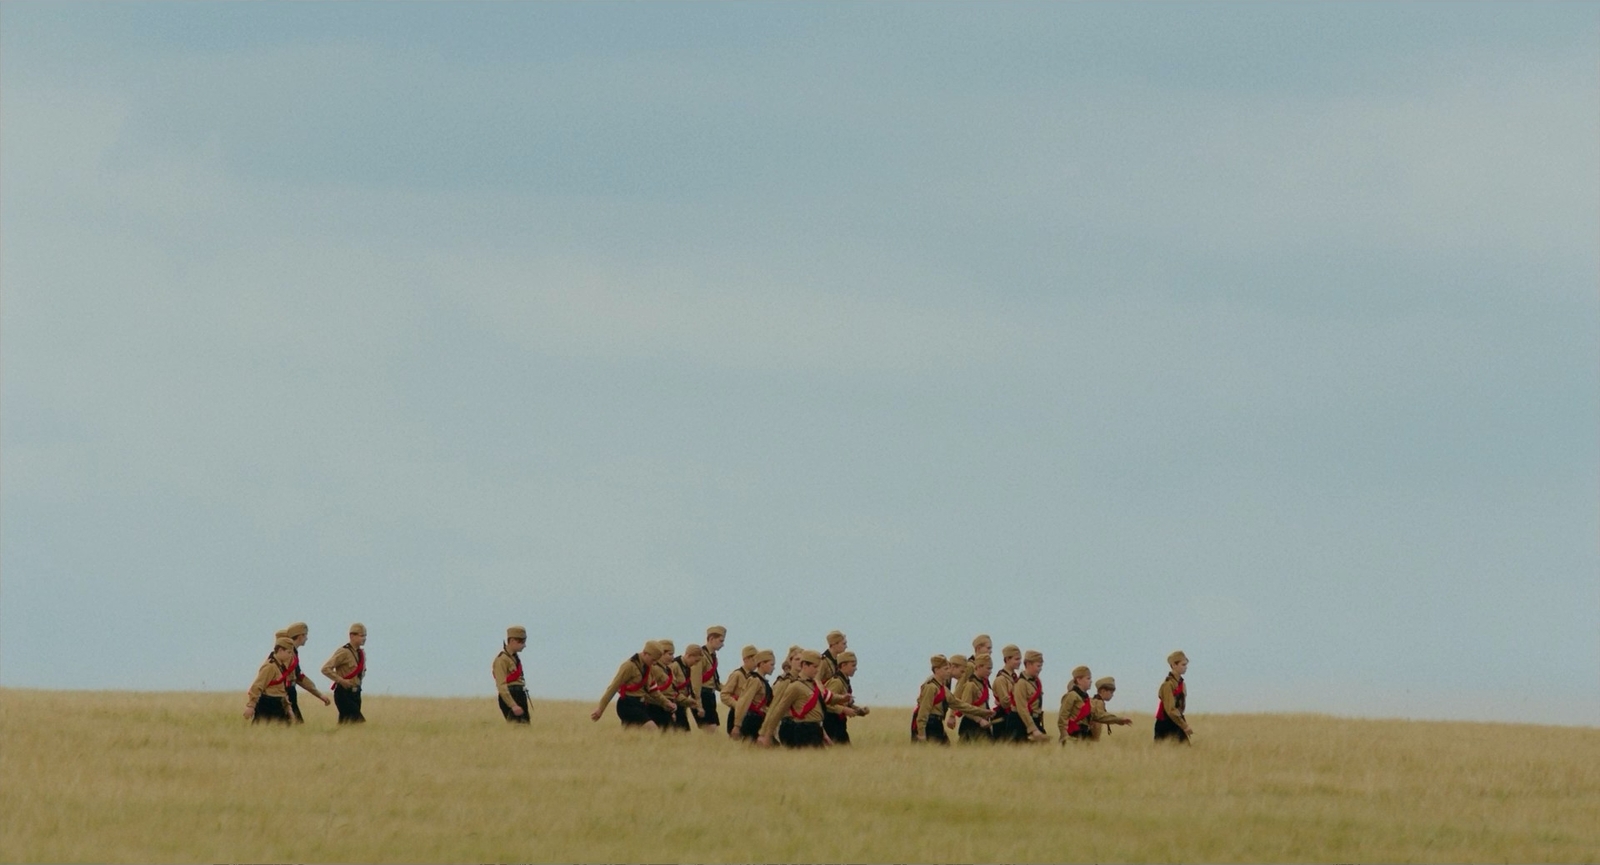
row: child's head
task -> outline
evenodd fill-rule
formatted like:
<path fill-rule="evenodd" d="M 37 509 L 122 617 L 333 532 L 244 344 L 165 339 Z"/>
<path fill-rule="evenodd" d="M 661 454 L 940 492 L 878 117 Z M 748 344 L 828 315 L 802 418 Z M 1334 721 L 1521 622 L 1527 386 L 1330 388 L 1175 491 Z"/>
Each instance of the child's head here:
<path fill-rule="evenodd" d="M 992 659 L 990 655 L 986 653 L 981 653 L 972 658 L 974 676 L 984 679 L 988 678 L 992 671 Z"/>
<path fill-rule="evenodd" d="M 1114 678 L 1110 677 L 1104 677 L 1095 682 L 1096 693 L 1099 699 L 1105 702 L 1109 702 L 1113 698 L 1116 688 Z"/>
<path fill-rule="evenodd" d="M 1044 659 L 1042 653 L 1036 650 L 1029 650 L 1023 654 L 1023 667 L 1026 674 L 1036 677 L 1041 672 Z"/>
<path fill-rule="evenodd" d="M 1022 657 L 1022 651 L 1015 644 L 1005 646 L 1002 651 L 1002 660 L 1004 668 L 1013 673 L 1017 670 L 1021 663 Z"/>
<path fill-rule="evenodd" d="M 278 637 L 275 641 L 273 652 L 273 658 L 281 665 L 287 665 L 292 661 L 294 654 L 295 644 L 292 638 L 286 637 Z"/>
<path fill-rule="evenodd" d="M 1181 676 L 1185 674 L 1188 664 L 1188 659 L 1183 651 L 1179 650 L 1173 652 L 1168 656 L 1167 660 L 1171 669 L 1176 675 Z"/>
<path fill-rule="evenodd" d="M 991 654 L 993 646 L 992 639 L 986 634 L 980 634 L 973 639 L 972 643 L 974 656 Z"/>
<path fill-rule="evenodd" d="M 758 651 L 753 657 L 755 662 L 755 668 L 756 672 L 763 676 L 770 675 L 773 671 L 776 663 L 775 654 L 771 649 Z"/>
<path fill-rule="evenodd" d="M 1085 691 L 1089 689 L 1092 679 L 1090 668 L 1081 665 L 1073 669 L 1073 686 L 1080 690 Z"/>
<path fill-rule="evenodd" d="M 847 677 L 854 676 L 858 666 L 857 656 L 852 651 L 844 651 L 837 656 L 837 663 L 836 668 L 838 672 Z"/>
<path fill-rule="evenodd" d="M 705 649 L 709 651 L 716 651 L 721 649 L 725 643 L 726 635 L 726 627 L 717 625 L 709 628 L 708 627 L 704 645 Z"/>
<path fill-rule="evenodd" d="M 364 625 L 360 623 L 355 623 L 350 626 L 348 637 L 350 645 L 357 648 L 362 647 L 365 642 L 367 634 Z"/>

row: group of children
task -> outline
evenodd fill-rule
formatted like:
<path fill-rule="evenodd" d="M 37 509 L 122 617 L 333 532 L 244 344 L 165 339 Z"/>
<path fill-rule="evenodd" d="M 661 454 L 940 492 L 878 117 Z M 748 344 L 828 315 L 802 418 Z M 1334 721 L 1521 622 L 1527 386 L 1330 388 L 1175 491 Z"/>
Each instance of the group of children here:
<path fill-rule="evenodd" d="M 331 680 L 332 700 L 320 692 L 314 682 L 301 671 L 298 650 L 309 638 L 309 629 L 305 622 L 297 622 L 275 633 L 274 647 L 261 667 L 247 693 L 244 716 L 253 723 L 304 723 L 298 702 L 298 690 L 302 688 L 325 704 L 337 705 L 340 724 L 365 722 L 361 709 L 361 685 L 366 671 L 365 626 L 359 623 L 352 624 L 349 631 L 349 641 L 333 653 L 320 672 Z"/>
<path fill-rule="evenodd" d="M 617 716 L 625 727 L 653 727 L 661 730 L 724 729 L 729 736 L 765 746 L 812 747 L 850 743 L 849 718 L 869 715 L 870 708 L 856 704 L 851 681 L 859 663 L 842 631 L 826 635 L 827 649 L 819 652 L 791 645 L 776 679 L 768 679 L 778 666 L 774 651 L 749 645 L 741 649 L 741 664 L 723 682 L 716 654 L 726 642 L 726 627 L 712 626 L 701 644 L 690 644 L 678 655 L 672 640 L 651 640 L 621 664 L 590 718 L 597 722 L 615 697 Z M 1041 652 L 1005 645 L 998 670 L 993 663 L 991 637 L 981 634 L 973 640 L 973 655 L 932 656 L 930 677 L 922 684 L 909 728 L 912 741 L 948 743 L 947 727 L 963 742 L 1034 742 L 1047 740 L 1039 675 L 1045 662 Z M 302 723 L 298 689 L 338 708 L 340 724 L 362 722 L 361 687 L 366 671 L 366 629 L 360 622 L 350 626 L 349 641 L 334 652 L 320 670 L 331 682 L 331 700 L 301 671 L 298 652 L 310 636 L 307 623 L 297 622 L 276 633 L 274 646 L 247 693 L 244 716 L 253 722 Z M 1078 666 L 1061 701 L 1057 722 L 1059 742 L 1098 740 L 1113 727 L 1134 723 L 1107 710 L 1117 687 L 1111 676 L 1095 681 L 1088 666 Z M 527 687 L 520 653 L 528 641 L 525 628 L 513 625 L 492 665 L 499 710 L 509 723 L 529 723 Z M 1170 672 L 1160 687 L 1154 730 L 1155 740 L 1191 741 L 1193 732 L 1185 716 L 1187 657 L 1179 650 L 1168 656 Z"/>
<path fill-rule="evenodd" d="M 777 665 L 774 651 L 744 646 L 740 666 L 722 683 L 717 656 L 726 639 L 725 627 L 708 628 L 705 644 L 690 644 L 675 658 L 672 640 L 652 640 L 621 664 L 590 718 L 598 722 L 615 697 L 617 717 L 625 727 L 654 727 L 662 730 L 717 729 L 719 703 L 727 712 L 727 735 L 766 746 L 810 747 L 850 743 L 848 719 L 868 714 L 869 709 L 855 703 L 851 681 L 858 663 L 842 631 L 829 632 L 822 653 L 792 645 L 776 679 L 767 681 Z M 1046 740 L 1039 675 L 1044 659 L 1040 652 L 1004 646 L 1000 670 L 993 669 L 991 637 L 982 634 L 973 640 L 973 656 L 932 656 L 932 675 L 922 685 L 909 729 L 913 741 L 949 742 L 945 728 L 956 729 L 960 741 L 1021 742 Z M 1062 699 L 1057 724 L 1060 741 L 1096 741 L 1113 725 L 1131 725 L 1133 720 L 1110 713 L 1106 707 L 1117 687 L 1110 676 L 1094 682 L 1089 667 L 1078 666 Z M 1154 732 L 1156 740 L 1189 741 L 1193 733 L 1184 715 L 1186 657 L 1180 650 L 1167 657 L 1171 671 L 1161 687 Z M 515 659 L 514 627 L 495 666 L 501 709 L 509 721 L 526 721 L 525 692 L 516 689 L 508 695 L 500 677 Z"/>

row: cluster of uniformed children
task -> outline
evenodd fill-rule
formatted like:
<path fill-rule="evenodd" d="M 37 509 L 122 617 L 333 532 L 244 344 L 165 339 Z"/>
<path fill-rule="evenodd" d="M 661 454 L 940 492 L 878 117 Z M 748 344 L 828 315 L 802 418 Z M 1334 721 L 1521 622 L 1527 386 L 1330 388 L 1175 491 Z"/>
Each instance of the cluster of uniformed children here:
<path fill-rule="evenodd" d="M 365 722 L 361 709 L 361 686 L 366 670 L 366 628 L 360 623 L 351 624 L 348 642 L 335 651 L 320 670 L 331 682 L 332 700 L 320 692 L 314 682 L 301 671 L 298 650 L 308 641 L 309 629 L 305 622 L 297 622 L 276 633 L 274 646 L 247 692 L 244 716 L 254 723 L 304 723 L 298 701 L 298 691 L 302 688 L 325 704 L 337 705 L 340 724 Z"/>
<path fill-rule="evenodd" d="M 709 731 L 719 728 L 718 703 L 728 712 L 726 731 L 734 738 L 798 748 L 850 743 L 848 719 L 870 712 L 855 702 L 851 682 L 858 662 L 841 631 L 827 634 L 828 649 L 818 652 L 791 646 L 776 680 L 767 681 L 777 665 L 775 652 L 745 645 L 739 666 L 722 682 L 716 654 L 726 639 L 725 627 L 708 628 L 705 644 L 691 644 L 676 658 L 671 640 L 653 640 L 622 663 L 590 717 L 597 722 L 615 696 L 617 716 L 624 726 L 688 730 L 694 725 Z M 921 688 L 909 730 L 913 741 L 950 742 L 944 728 L 955 728 L 960 741 L 1018 742 L 1047 740 L 1039 679 L 1043 654 L 1006 645 L 998 671 L 992 663 L 992 639 L 982 634 L 974 640 L 972 657 L 935 655 L 930 659 L 932 674 Z M 1061 701 L 1057 725 L 1060 741 L 1096 740 L 1113 725 L 1131 725 L 1133 720 L 1110 713 L 1105 704 L 1113 698 L 1117 685 L 1110 676 L 1094 682 L 1090 669 L 1080 665 Z M 1171 671 L 1159 690 L 1154 737 L 1188 742 L 1193 733 L 1184 715 L 1186 656 L 1180 651 L 1167 657 Z M 525 695 L 501 692 L 500 705 L 508 720 L 526 720 Z M 507 648 L 496 661 L 497 685 L 516 656 L 508 633 Z"/>

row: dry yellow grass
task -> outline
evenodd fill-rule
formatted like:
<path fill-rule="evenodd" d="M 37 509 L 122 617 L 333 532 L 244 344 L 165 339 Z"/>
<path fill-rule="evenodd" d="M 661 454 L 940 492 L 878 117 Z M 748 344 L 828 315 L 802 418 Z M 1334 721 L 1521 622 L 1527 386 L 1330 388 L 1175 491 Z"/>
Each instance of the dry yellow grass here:
<path fill-rule="evenodd" d="M 1190 748 L 1155 746 L 1145 720 L 1096 746 L 918 747 L 907 742 L 907 710 L 884 710 L 854 723 L 855 747 L 806 752 L 760 751 L 704 734 L 667 736 L 621 730 L 612 715 L 592 724 L 586 704 L 536 702 L 532 729 L 505 726 L 489 698 L 462 700 L 370 697 L 363 728 L 338 729 L 334 712 L 313 701 L 306 726 L 295 729 L 250 727 L 238 716 L 239 694 L 106 694 L 4 690 L 0 694 L 0 854 L 4 861 L 341 861 L 480 862 L 513 861 L 1395 861 L 1600 861 L 1600 730 L 1487 724 L 1351 721 L 1315 716 L 1193 716 L 1200 743 Z"/>

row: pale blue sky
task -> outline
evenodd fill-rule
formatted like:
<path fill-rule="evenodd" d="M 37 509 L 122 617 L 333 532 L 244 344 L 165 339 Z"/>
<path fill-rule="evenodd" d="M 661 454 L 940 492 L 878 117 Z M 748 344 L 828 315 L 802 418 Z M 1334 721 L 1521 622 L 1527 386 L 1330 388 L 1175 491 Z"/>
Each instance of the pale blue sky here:
<path fill-rule="evenodd" d="M 531 652 L 567 672 L 533 676 L 540 696 L 595 698 L 618 661 L 649 636 L 689 642 L 720 622 L 738 644 L 817 646 L 837 626 L 863 656 L 858 688 L 873 701 L 909 704 L 929 653 L 962 650 L 977 631 L 1045 651 L 1051 691 L 1077 662 L 1118 677 L 1131 710 L 1148 708 L 1171 648 L 1189 651 L 1196 711 L 1317 710 L 1595 724 L 1600 702 L 1600 5 L 582 4 L 5 4 L 0 21 L 0 682 L 7 686 L 243 690 L 277 627 L 306 619 L 318 666 L 353 619 L 370 626 L 374 692 L 488 695 L 488 666 L 507 623 L 533 629 Z"/>

